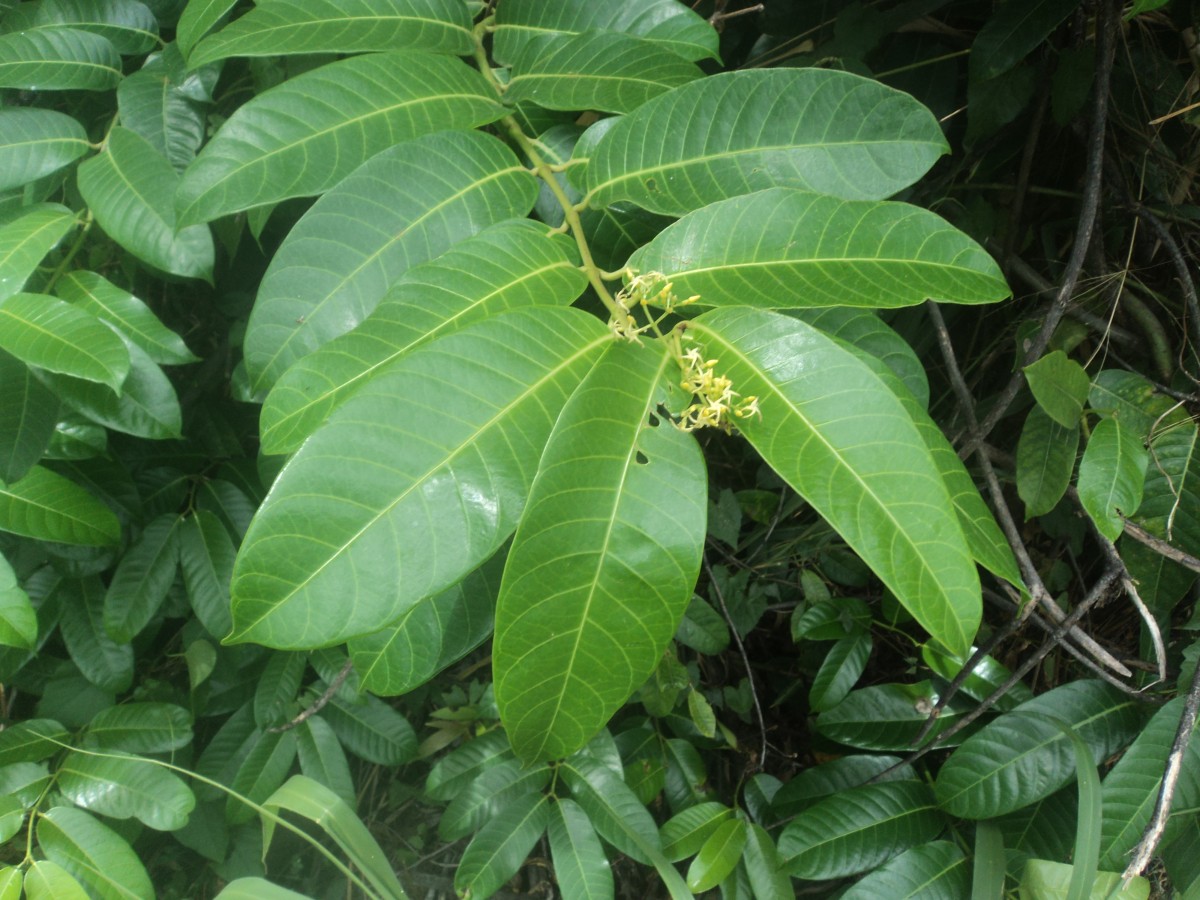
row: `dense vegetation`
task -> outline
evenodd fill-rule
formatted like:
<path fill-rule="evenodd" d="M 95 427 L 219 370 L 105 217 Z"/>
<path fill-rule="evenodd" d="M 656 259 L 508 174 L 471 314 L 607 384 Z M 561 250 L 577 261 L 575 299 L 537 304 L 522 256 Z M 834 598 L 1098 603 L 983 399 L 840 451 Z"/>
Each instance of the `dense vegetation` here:
<path fill-rule="evenodd" d="M 1199 60 L 1193 3 L 734 0 L 260 0 L 0 0 L 0 899 L 169 897 L 646 896 L 948 898 L 1200 897 L 1200 745 L 1190 743 L 1200 697 L 1198 624 L 1200 304 L 1194 287 Z"/>

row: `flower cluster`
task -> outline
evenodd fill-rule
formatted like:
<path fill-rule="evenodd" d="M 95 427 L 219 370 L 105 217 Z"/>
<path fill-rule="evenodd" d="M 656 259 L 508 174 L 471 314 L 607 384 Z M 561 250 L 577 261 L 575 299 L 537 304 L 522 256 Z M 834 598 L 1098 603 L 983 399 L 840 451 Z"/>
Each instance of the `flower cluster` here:
<path fill-rule="evenodd" d="M 728 432 L 732 429 L 730 414 L 739 418 L 761 415 L 758 405 L 758 398 L 754 396 L 742 397 L 732 389 L 732 381 L 728 377 L 716 374 L 715 369 L 718 361 L 714 359 L 705 360 L 698 348 L 693 347 L 679 358 L 684 374 L 680 385 L 696 399 L 685 411 L 677 424 L 683 431 L 692 431 L 706 427 L 718 427 Z"/>
<path fill-rule="evenodd" d="M 665 315 L 678 307 L 696 302 L 699 294 L 682 300 L 673 292 L 673 284 L 663 273 L 651 272 L 632 277 L 614 298 L 620 312 L 612 318 L 608 326 L 618 337 L 637 342 L 640 334 L 657 324 L 661 317 L 644 326 L 638 326 L 631 311 L 637 307 L 655 306 L 663 309 Z"/>

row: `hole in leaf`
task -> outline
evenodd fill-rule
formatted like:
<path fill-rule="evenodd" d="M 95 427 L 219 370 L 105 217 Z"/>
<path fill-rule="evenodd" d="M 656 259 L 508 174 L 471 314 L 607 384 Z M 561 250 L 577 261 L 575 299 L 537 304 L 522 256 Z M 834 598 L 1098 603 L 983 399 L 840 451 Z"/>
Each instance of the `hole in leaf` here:
<path fill-rule="evenodd" d="M 637 451 L 635 458 L 636 463 L 640 465 L 644 465 L 648 464 L 649 460 L 647 456 L 643 453 L 641 451 Z"/>
<path fill-rule="evenodd" d="M 660 425 L 660 420 L 656 414 L 652 412 L 648 416 L 648 423 L 650 427 L 656 428 Z"/>

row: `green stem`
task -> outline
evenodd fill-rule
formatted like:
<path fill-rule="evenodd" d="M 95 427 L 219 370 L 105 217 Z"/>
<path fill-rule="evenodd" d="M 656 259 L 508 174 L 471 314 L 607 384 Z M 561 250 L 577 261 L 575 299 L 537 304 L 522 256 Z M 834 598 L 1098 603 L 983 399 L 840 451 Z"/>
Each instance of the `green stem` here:
<path fill-rule="evenodd" d="M 81 249 L 94 220 L 90 209 L 85 212 L 80 230 L 64 257 L 54 270 L 47 282 L 42 289 L 44 293 L 50 293 L 59 278 L 66 272 L 68 267 Z"/>

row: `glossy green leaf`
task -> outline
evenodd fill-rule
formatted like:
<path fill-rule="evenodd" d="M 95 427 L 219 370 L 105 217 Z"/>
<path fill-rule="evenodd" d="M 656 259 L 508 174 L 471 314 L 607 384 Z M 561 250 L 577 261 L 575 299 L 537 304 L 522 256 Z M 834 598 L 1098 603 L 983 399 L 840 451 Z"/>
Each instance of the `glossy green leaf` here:
<path fill-rule="evenodd" d="M 909 751 L 939 697 L 928 680 L 913 684 L 882 684 L 851 691 L 843 701 L 831 710 L 821 713 L 815 727 L 824 736 L 843 744 L 864 749 Z M 932 741 L 936 735 L 950 726 L 970 709 L 952 701 L 939 717 L 925 741 Z"/>
<path fill-rule="evenodd" d="M 172 704 L 159 702 L 134 702 L 108 708 L 98 713 L 87 727 L 88 745 L 104 749 L 126 751 L 132 753 L 164 753 L 182 749 L 192 741 L 192 716 L 186 709 Z"/>
<path fill-rule="evenodd" d="M 13 570 L 7 559 L 0 553 L 0 645 L 30 650 L 35 648 L 38 632 L 37 616 L 29 597 L 21 587 Z"/>
<path fill-rule="evenodd" d="M 0 110 L 0 191 L 21 186 L 59 170 L 90 150 L 87 135 L 82 125 L 72 117 L 53 110 L 28 107 L 7 107 Z"/>
<path fill-rule="evenodd" d="M 194 67 L 232 56 L 271 56 L 311 53 L 354 53 L 368 51 L 415 49 L 465 56 L 471 53 L 474 43 L 467 7 L 459 0 L 289 0 L 264 0 L 251 10 L 199 44 L 190 55 L 189 64 Z"/>
<path fill-rule="evenodd" d="M 309 439 L 284 470 L 247 533 L 233 576 L 234 640 L 252 640 L 281 648 L 317 646 L 379 629 L 377 624 L 394 620 L 415 603 L 450 586 L 494 552 L 514 528 L 533 477 L 533 465 L 565 400 L 610 335 L 596 318 L 576 310 L 543 308 L 507 313 L 418 349 L 372 380 L 333 414 L 327 424 Z M 407 435 L 415 437 L 403 457 L 396 457 L 394 446 Z M 344 465 L 348 453 L 361 463 Z"/>
<path fill-rule="evenodd" d="M 176 197 L 181 227 L 288 198 L 318 194 L 333 186 L 370 157 L 395 144 L 436 130 L 469 128 L 493 121 L 505 113 L 482 76 L 457 59 L 414 51 L 405 51 L 351 57 L 305 73 L 253 98 L 234 113 L 186 171 Z"/>
<path fill-rule="evenodd" d="M 100 35 L 76 29 L 55 27 L 0 35 L 0 87 L 34 90 L 72 90 L 107 91 L 117 86 L 122 76 L 120 56 L 111 42 Z"/>
<path fill-rule="evenodd" d="M 55 292 L 64 300 L 92 314 L 116 328 L 144 351 L 156 364 L 179 365 L 198 361 L 198 357 L 192 354 L 180 336 L 166 327 L 143 301 L 94 272 L 76 270 L 65 274 L 56 285 Z"/>
<path fill-rule="evenodd" d="M 97 756 L 78 752 L 69 754 L 58 767 L 56 785 L 61 792 L 79 807 L 113 818 L 136 818 L 149 827 L 162 831 L 173 831 L 183 826 L 195 804 L 193 793 L 178 776 L 150 762 L 135 756 L 114 755 L 111 750 L 105 756 Z"/>
<path fill-rule="evenodd" d="M 747 838 L 748 825 L 740 819 L 732 819 L 721 824 L 707 839 L 688 868 L 687 883 L 689 889 L 697 893 L 709 890 L 725 880 L 740 860 Z"/>
<path fill-rule="evenodd" d="M 110 389 L 108 393 L 119 391 L 129 372 L 130 357 L 119 337 L 107 326 L 93 315 L 55 298 L 37 294 L 17 293 L 0 302 L 0 347 L 31 366 L 105 385 Z"/>
<path fill-rule="evenodd" d="M 512 800 L 501 808 L 487 821 L 464 851 L 455 874 L 455 888 L 461 897 L 488 897 L 510 880 L 518 871 L 549 823 L 551 799 L 543 794 L 528 794 Z"/>
<path fill-rule="evenodd" d="M 701 70 L 666 47 L 653 41 L 628 34 L 609 31 L 554 36 L 529 45 L 514 64 L 505 95 L 508 103 L 531 102 L 546 109 L 567 110 L 596 110 L 615 113 L 631 113 L 654 96 L 702 77 Z"/>
<path fill-rule="evenodd" d="M 52 782 L 48 767 L 44 764 L 28 762 L 10 764 L 0 769 L 0 795 L 17 799 L 25 809 L 31 809 L 49 788 Z"/>
<path fill-rule="evenodd" d="M 149 878 L 140 860 L 128 843 L 114 831 L 85 812 L 61 805 L 49 810 L 38 821 L 37 842 L 48 859 L 60 866 L 89 888 L 89 893 L 104 900 L 153 900 L 155 893 Z"/>
<path fill-rule="evenodd" d="M 1130 697 L 1099 681 L 1082 680 L 1067 683 L 1025 703 L 989 724 L 962 744 L 940 769 L 936 786 L 939 805 L 952 814 L 973 819 L 988 819 L 1042 799 L 1068 783 L 1074 777 L 1075 761 L 1070 742 L 1056 725 L 1044 719 L 1050 715 L 1070 725 L 1091 749 L 1095 761 L 1099 763 L 1129 742 L 1140 728 L 1143 718 L 1140 706 Z"/>
<path fill-rule="evenodd" d="M 104 604 L 104 625 L 110 635 L 119 642 L 129 642 L 146 627 L 161 606 L 175 577 L 178 560 L 178 527 L 181 519 L 174 513 L 166 513 L 149 522 L 122 557 L 110 581 Z"/>
<path fill-rule="evenodd" d="M 290 232 L 264 275 L 247 329 L 245 344 L 246 364 L 255 393 L 271 386 L 293 362 L 360 323 L 377 305 L 391 284 L 409 269 L 436 256 L 488 225 L 528 213 L 536 193 L 535 179 L 499 139 L 477 132 L 441 132 L 404 142 L 378 154 L 320 199 Z"/>
<path fill-rule="evenodd" d="M 848 200 L 786 188 L 774 188 L 718 202 L 687 215 L 634 254 L 627 264 L 636 271 L 666 273 L 680 297 L 699 295 L 699 304 L 710 306 L 753 306 L 765 308 L 840 306 L 884 308 L 914 305 L 929 299 L 965 303 L 996 302 L 1011 294 L 996 263 L 978 244 L 935 214 L 906 204 L 883 201 Z"/>
<path fill-rule="evenodd" d="M 109 132 L 104 151 L 80 165 L 78 175 L 80 192 L 103 230 L 131 254 L 159 270 L 181 276 L 211 280 L 214 255 L 212 236 L 208 228 L 200 223 L 180 228 L 171 201 L 181 180 L 171 164 L 141 135 L 127 128 L 117 127 Z"/>
<path fill-rule="evenodd" d="M 715 75 L 662 94 L 613 124 L 592 152 L 586 170 L 587 200 L 594 208 L 627 199 L 651 211 L 678 216 L 720 200 L 774 187 L 792 187 L 854 200 L 876 200 L 893 195 L 921 177 L 948 148 L 940 127 L 930 112 L 910 96 L 870 79 L 827 68 L 753 69 Z"/>
<path fill-rule="evenodd" d="M 66 478 L 40 466 L 33 466 L 19 481 L 7 486 L 0 484 L 0 530 L 36 539 L 86 546 L 105 546 L 118 543 L 120 535 L 120 525 L 114 513 L 91 493 Z"/>
<path fill-rule="evenodd" d="M 501 807 L 521 797 L 539 796 L 550 780 L 551 770 L 545 764 L 524 768 L 515 760 L 506 760 L 488 768 L 454 797 L 439 820 L 438 835 L 444 840 L 456 840 L 470 835 L 492 819 Z"/>
<path fill-rule="evenodd" d="M 190 53 L 193 47 L 221 21 L 237 4 L 237 0 L 189 0 L 180 16 L 176 29 L 176 40 L 185 55 Z"/>
<path fill-rule="evenodd" d="M 572 259 L 574 244 L 565 236 L 548 236 L 544 227 L 523 219 L 499 223 L 460 241 L 437 258 L 409 270 L 393 283 L 372 313 L 351 332 L 322 346 L 287 369 L 266 398 L 260 420 L 261 439 L 266 453 L 292 453 L 332 411 L 375 374 L 412 349 L 429 340 L 461 329 L 472 323 L 507 310 L 534 305 L 566 305 L 578 296 L 587 281 Z"/>
<path fill-rule="evenodd" d="M 195 72 L 185 73 L 182 55 L 175 43 L 166 45 L 161 54 L 150 57 L 145 66 L 124 79 L 117 90 L 118 110 L 122 125 L 140 135 L 180 173 L 194 160 L 201 145 L 207 137 L 206 104 L 209 98 L 215 73 L 210 77 Z"/>
<path fill-rule="evenodd" d="M 695 855 L 711 836 L 734 815 L 733 809 L 722 803 L 710 801 L 691 806 L 675 815 L 663 825 L 660 834 L 664 854 L 669 861 L 677 862 Z"/>
<path fill-rule="evenodd" d="M 701 345 L 704 358 L 717 358 L 720 373 L 732 379 L 733 389 L 744 397 L 757 396 L 762 416 L 738 419 L 738 426 L 767 462 L 834 527 L 929 632 L 949 648 L 966 650 L 978 626 L 981 613 L 978 577 L 947 490 L 923 438 L 903 405 L 864 361 L 801 321 L 766 312 L 744 309 L 713 310 L 691 323 L 688 331 Z M 856 416 L 844 416 L 848 403 L 854 405 Z"/>
<path fill-rule="evenodd" d="M 1008 681 L 1013 672 L 990 656 L 985 656 L 974 664 L 971 672 L 960 686 L 960 690 L 974 700 L 983 701 Z M 968 658 L 952 656 L 935 644 L 928 643 L 922 647 L 922 659 L 935 673 L 948 682 L 953 681 L 960 673 Z M 1006 711 L 1032 698 L 1034 693 L 1024 684 L 1018 681 L 1007 689 L 1006 693 L 995 702 L 995 709 Z M 970 648 L 973 656 L 976 648 Z"/>
<path fill-rule="evenodd" d="M 215 637 L 222 637 L 228 633 L 232 625 L 229 585 L 232 576 L 236 551 L 228 532 L 215 514 L 204 509 L 198 509 L 181 523 L 179 534 L 179 557 L 184 581 L 193 610 L 206 629 Z"/>
<path fill-rule="evenodd" d="M 1038 405 L 1029 410 L 1017 447 L 1017 484 L 1018 492 L 1026 507 L 1026 519 L 1046 514 L 1056 506 L 1068 487 L 1074 467 L 1080 432 L 1078 424 L 1069 428 L 1059 425 Z"/>
<path fill-rule="evenodd" d="M 42 260 L 75 225 L 75 216 L 66 208 L 57 204 L 39 204 L 28 208 L 14 219 L 0 226 L 0 301 L 19 292 Z M 0 124 L 6 120 L 0 116 Z"/>
<path fill-rule="evenodd" d="M 808 808 L 788 824 L 779 837 L 778 849 L 790 875 L 811 880 L 841 877 L 866 871 L 909 849 L 929 842 L 941 832 L 946 824 L 934 801 L 932 793 L 925 784 L 915 781 L 897 781 L 860 786 L 825 799 Z"/>
<path fill-rule="evenodd" d="M 1046 38 L 1079 4 L 1079 0 L 1030 0 L 1023 3 L 1000 7 L 987 19 L 985 25 L 977 33 L 971 49 L 970 70 L 972 80 L 984 80 L 993 78 L 1009 70 L 1041 44 Z"/>
<path fill-rule="evenodd" d="M 1032 859 L 1026 863 L 1018 894 L 1020 900 L 1070 900 L 1070 884 L 1075 870 L 1074 866 L 1048 860 Z M 1151 886 L 1148 880 L 1140 876 L 1133 879 L 1125 886 L 1120 872 L 1099 872 L 1091 892 L 1087 896 L 1089 900 L 1149 900 Z"/>
<path fill-rule="evenodd" d="M 352 705 L 335 696 L 323 710 L 322 715 L 335 731 L 346 750 L 369 762 L 386 766 L 397 766 L 409 761 L 416 754 L 417 742 L 412 727 L 400 713 L 377 698 L 367 695 L 364 702 Z"/>
<path fill-rule="evenodd" d="M 676 0 L 648 0 L 632 6 L 622 0 L 564 0 L 548 5 L 538 0 L 510 0 L 498 8 L 495 30 L 495 56 L 503 62 L 513 62 L 530 43 L 559 34 L 573 35 L 583 32 L 622 32 L 657 42 L 688 61 L 716 57 L 718 52 L 718 34 L 703 18 Z"/>
<path fill-rule="evenodd" d="M 294 730 L 279 732 L 263 732 L 256 729 L 249 743 L 249 751 L 243 756 L 230 785 L 233 792 L 261 805 L 282 785 L 290 772 L 297 753 L 297 744 Z M 253 809 L 240 801 L 236 796 L 230 795 L 226 802 L 226 819 L 231 824 L 239 824 L 250 820 L 254 814 Z"/>
<path fill-rule="evenodd" d="M 1024 372 L 1030 388 L 1041 408 L 1057 423 L 1066 428 L 1076 426 L 1090 390 L 1090 380 L 1082 366 L 1067 357 L 1063 351 L 1055 350 L 1025 368 Z"/>
<path fill-rule="evenodd" d="M 295 775 L 263 802 L 265 808 L 274 812 L 283 810 L 303 816 L 321 827 L 338 845 L 351 861 L 358 867 L 381 896 L 403 900 L 406 896 L 390 865 L 386 856 L 367 828 L 358 818 L 350 807 L 333 792 L 319 783 L 303 775 Z M 270 846 L 275 824 L 273 819 L 263 817 L 264 854 Z"/>
<path fill-rule="evenodd" d="M 748 829 L 747 840 L 744 848 L 742 861 L 746 871 L 754 897 L 758 900 L 788 900 L 795 896 L 790 877 L 784 871 L 774 842 L 769 834 L 758 825 L 751 824 Z"/>
<path fill-rule="evenodd" d="M 87 680 L 104 690 L 116 693 L 128 689 L 132 681 L 134 664 L 132 647 L 127 643 L 119 643 L 113 640 L 104 627 L 103 616 L 105 589 L 97 577 L 93 576 L 79 580 L 64 581 L 57 590 L 62 593 L 63 609 L 60 627 L 62 636 L 72 659 Z"/>
<path fill-rule="evenodd" d="M 810 708 L 817 713 L 831 710 L 845 699 L 865 669 L 873 644 L 870 634 L 865 632 L 841 639 L 831 647 L 813 680 L 809 695 Z"/>
<path fill-rule="evenodd" d="M 821 799 L 838 794 L 850 788 L 857 787 L 873 780 L 885 781 L 912 780 L 917 776 L 910 765 L 901 765 L 901 757 L 885 755 L 852 754 L 827 761 L 799 772 L 776 792 L 771 803 L 771 813 L 778 818 L 786 818 L 794 815 Z"/>
<path fill-rule="evenodd" d="M 353 810 L 356 801 L 356 789 L 346 756 L 335 733 L 325 720 L 319 717 L 311 717 L 297 727 L 297 744 L 300 767 L 303 774 L 331 790 Z"/>
<path fill-rule="evenodd" d="M 0 767 L 19 762 L 38 762 L 58 753 L 62 748 L 60 744 L 67 741 L 69 736 L 66 730 L 57 721 L 38 718 L 12 723 L 0 732 Z"/>
<path fill-rule="evenodd" d="M 614 881 L 612 871 L 595 830 L 583 808 L 570 798 L 561 798 L 552 804 L 549 817 L 548 834 L 555 876 L 563 896 L 588 900 L 611 900 L 614 896 Z"/>
<path fill-rule="evenodd" d="M 497 605 L 493 663 L 497 704 L 516 753 L 528 761 L 562 757 L 581 747 L 651 674 L 691 598 L 704 545 L 706 474 L 698 444 L 655 413 L 666 397 L 666 381 L 678 378 L 675 359 L 660 345 L 643 346 L 614 343 L 594 366 L 562 411 L 543 453 L 534 487 L 511 548 Z"/>
<path fill-rule="evenodd" d="M 23 880 L 24 889 L 29 900 L 90 900 L 90 896 L 80 883 L 65 869 L 50 860 L 36 860 L 30 864 Z"/>
<path fill-rule="evenodd" d="M 1123 516 L 1133 516 L 1141 503 L 1149 455 L 1139 438 L 1116 418 L 1105 418 L 1098 423 L 1089 438 L 1080 464 L 1077 484 L 1081 504 L 1103 534 L 1111 540 L 1116 540 L 1124 530 Z"/>
<path fill-rule="evenodd" d="M 39 381 L 25 364 L 4 350 L 0 350 L 0 383 L 5 387 L 0 393 L 0 483 L 19 481 L 47 450 L 55 433 L 59 410 L 57 397 Z"/>
<path fill-rule="evenodd" d="M 182 427 L 182 414 L 178 399 L 171 381 L 143 350 L 123 335 L 117 334 L 131 366 L 118 395 L 96 383 L 60 375 L 41 374 L 42 381 L 52 388 L 63 404 L 95 422 L 119 432 L 149 439 L 163 439 L 179 437 Z"/>
<path fill-rule="evenodd" d="M 948 841 L 936 841 L 907 851 L 858 881 L 842 896 L 844 900 L 960 900 L 969 896 L 974 900 L 986 900 L 983 896 L 971 893 L 970 867 L 958 846 Z"/>
<path fill-rule="evenodd" d="M 1184 698 L 1179 697 L 1160 708 L 1140 732 L 1137 738 L 1104 779 L 1102 787 L 1103 821 L 1099 863 L 1101 869 L 1118 870 L 1128 864 L 1129 853 L 1140 839 L 1153 811 L 1166 767 L 1167 759 L 1183 709 Z M 1194 736 L 1182 761 L 1172 807 L 1186 817 L 1200 804 L 1200 748 Z"/>
<path fill-rule="evenodd" d="M 121 55 L 145 54 L 159 43 L 157 19 L 149 8 L 137 0 L 40 0 L 33 20 L 38 27 L 61 26 L 94 33 L 108 39 Z"/>

